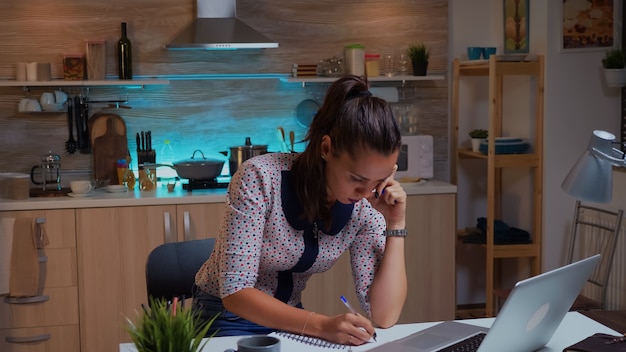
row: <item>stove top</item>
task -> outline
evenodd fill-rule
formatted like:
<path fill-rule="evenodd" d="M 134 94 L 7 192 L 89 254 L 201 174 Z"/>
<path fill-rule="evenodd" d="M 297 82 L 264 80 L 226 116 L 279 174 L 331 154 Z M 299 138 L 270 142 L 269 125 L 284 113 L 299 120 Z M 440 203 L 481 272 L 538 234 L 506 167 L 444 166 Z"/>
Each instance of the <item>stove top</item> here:
<path fill-rule="evenodd" d="M 187 190 L 189 193 L 193 190 L 212 189 L 220 189 L 227 188 L 229 184 L 229 180 L 226 180 L 218 177 L 217 179 L 201 180 L 188 179 L 188 183 L 183 183 L 182 186 L 183 190 Z"/>

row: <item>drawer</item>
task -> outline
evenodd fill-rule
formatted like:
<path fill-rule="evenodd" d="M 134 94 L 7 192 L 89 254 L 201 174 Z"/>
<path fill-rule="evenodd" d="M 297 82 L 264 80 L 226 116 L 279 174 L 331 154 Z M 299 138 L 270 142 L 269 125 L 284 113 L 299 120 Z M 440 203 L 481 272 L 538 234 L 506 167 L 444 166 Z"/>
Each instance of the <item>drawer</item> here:
<path fill-rule="evenodd" d="M 0 351 L 7 352 L 80 352 L 79 325 L 65 325 L 63 326 L 58 326 L 31 328 L 15 329 L 0 329 Z M 48 336 L 49 334 L 49 338 L 36 342 L 7 342 L 5 338 L 20 339 L 24 339 Z"/>
<path fill-rule="evenodd" d="M 63 287 L 59 288 L 50 288 L 44 289 L 44 295 L 49 295 L 49 300 L 39 303 L 10 304 L 5 302 L 3 296 L 0 300 L 0 329 L 35 327 L 57 325 L 69 325 L 78 324 L 79 320 L 78 305 L 78 291 L 77 287 Z M 5 352 L 1 348 L 0 351 Z"/>

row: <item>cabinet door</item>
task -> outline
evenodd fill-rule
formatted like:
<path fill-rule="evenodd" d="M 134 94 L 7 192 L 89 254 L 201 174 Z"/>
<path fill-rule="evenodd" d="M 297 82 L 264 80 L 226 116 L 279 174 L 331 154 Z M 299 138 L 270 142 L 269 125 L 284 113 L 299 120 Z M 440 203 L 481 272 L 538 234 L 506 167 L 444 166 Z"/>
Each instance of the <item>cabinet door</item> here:
<path fill-rule="evenodd" d="M 224 214 L 224 203 L 208 203 L 204 204 L 189 204 L 177 206 L 177 227 L 178 241 L 185 241 L 216 237 L 221 220 Z"/>
<path fill-rule="evenodd" d="M 455 194 L 437 194 L 409 196 L 407 206 L 407 225 L 408 235 L 405 246 L 408 287 L 407 300 L 398 323 L 406 323 L 455 319 L 455 276 L 454 245 L 455 221 Z M 358 301 L 355 294 L 348 253 L 344 253 L 330 271 L 315 275 L 307 282 L 307 288 L 303 293 L 303 304 L 306 309 L 328 315 L 334 315 L 344 313 L 346 309 L 338 298 L 343 294 L 356 305 Z"/>
<path fill-rule="evenodd" d="M 6 352 L 25 351 L 51 351 L 56 350 L 53 346 L 62 347 L 64 351 L 79 351 L 78 331 L 79 327 L 77 274 L 76 239 L 74 209 L 63 209 L 61 210 L 43 210 L 0 212 L 0 217 L 33 219 L 38 218 L 45 218 L 45 225 L 46 233 L 49 243 L 43 250 L 47 259 L 43 294 L 49 298 L 45 301 L 37 303 L 10 304 L 0 300 L 0 351 Z M 11 341 L 37 340 L 50 335 L 40 343 L 24 343 Z"/>
<path fill-rule="evenodd" d="M 145 284 L 145 262 L 150 251 L 167 240 L 168 226 L 175 226 L 175 220 L 171 219 L 176 211 L 176 206 L 152 206 L 80 209 L 76 210 L 76 218 L 78 241 L 79 281 L 81 332 L 81 346 L 83 351 L 97 352 L 118 351 L 120 342 L 131 342 L 125 330 L 127 326 L 126 318 L 134 320 L 137 312 L 141 310 L 141 304 L 148 303 Z"/>

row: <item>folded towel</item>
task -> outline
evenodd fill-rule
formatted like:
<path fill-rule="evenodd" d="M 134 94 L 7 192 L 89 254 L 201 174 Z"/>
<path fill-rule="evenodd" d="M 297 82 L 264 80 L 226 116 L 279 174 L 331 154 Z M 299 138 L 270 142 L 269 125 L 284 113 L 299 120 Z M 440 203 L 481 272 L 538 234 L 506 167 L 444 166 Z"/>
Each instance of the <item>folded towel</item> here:
<path fill-rule="evenodd" d="M 9 282 L 11 263 L 11 257 L 13 238 L 14 225 L 15 219 L 13 218 L 0 218 L 0 295 L 5 295 L 9 293 Z"/>
<path fill-rule="evenodd" d="M 11 259 L 10 290 L 9 295 L 13 297 L 21 297 L 36 296 L 40 294 L 43 287 L 40 283 L 40 268 L 38 248 L 42 248 L 48 244 L 48 239 L 42 224 L 36 223 L 32 219 L 24 218 L 19 218 L 15 220 L 12 252 Z"/>

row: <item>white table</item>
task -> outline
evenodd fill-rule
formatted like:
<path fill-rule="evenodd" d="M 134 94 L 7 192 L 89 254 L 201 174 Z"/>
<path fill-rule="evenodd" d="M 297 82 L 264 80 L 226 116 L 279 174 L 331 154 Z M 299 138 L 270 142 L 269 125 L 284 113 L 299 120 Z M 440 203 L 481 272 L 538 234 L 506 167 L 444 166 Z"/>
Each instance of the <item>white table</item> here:
<path fill-rule="evenodd" d="M 569 312 L 547 345 L 538 351 L 546 352 L 549 351 L 560 352 L 566 347 L 575 343 L 595 333 L 605 333 L 619 335 L 621 334 L 577 312 Z M 381 344 L 401 338 L 434 325 L 439 322 L 430 322 L 426 323 L 400 324 L 388 329 L 377 329 L 377 344 L 368 344 L 357 347 L 352 347 L 352 351 L 366 351 Z M 229 349 L 235 349 L 237 340 L 243 336 L 236 336 L 234 337 L 220 337 L 210 339 L 202 352 L 219 352 Z M 463 322 L 481 326 L 490 327 L 495 318 L 483 318 L 479 319 L 463 320 Z M 120 344 L 120 352 L 138 352 L 132 343 L 131 343 Z M 282 352 L 292 352 L 283 345 Z"/>

